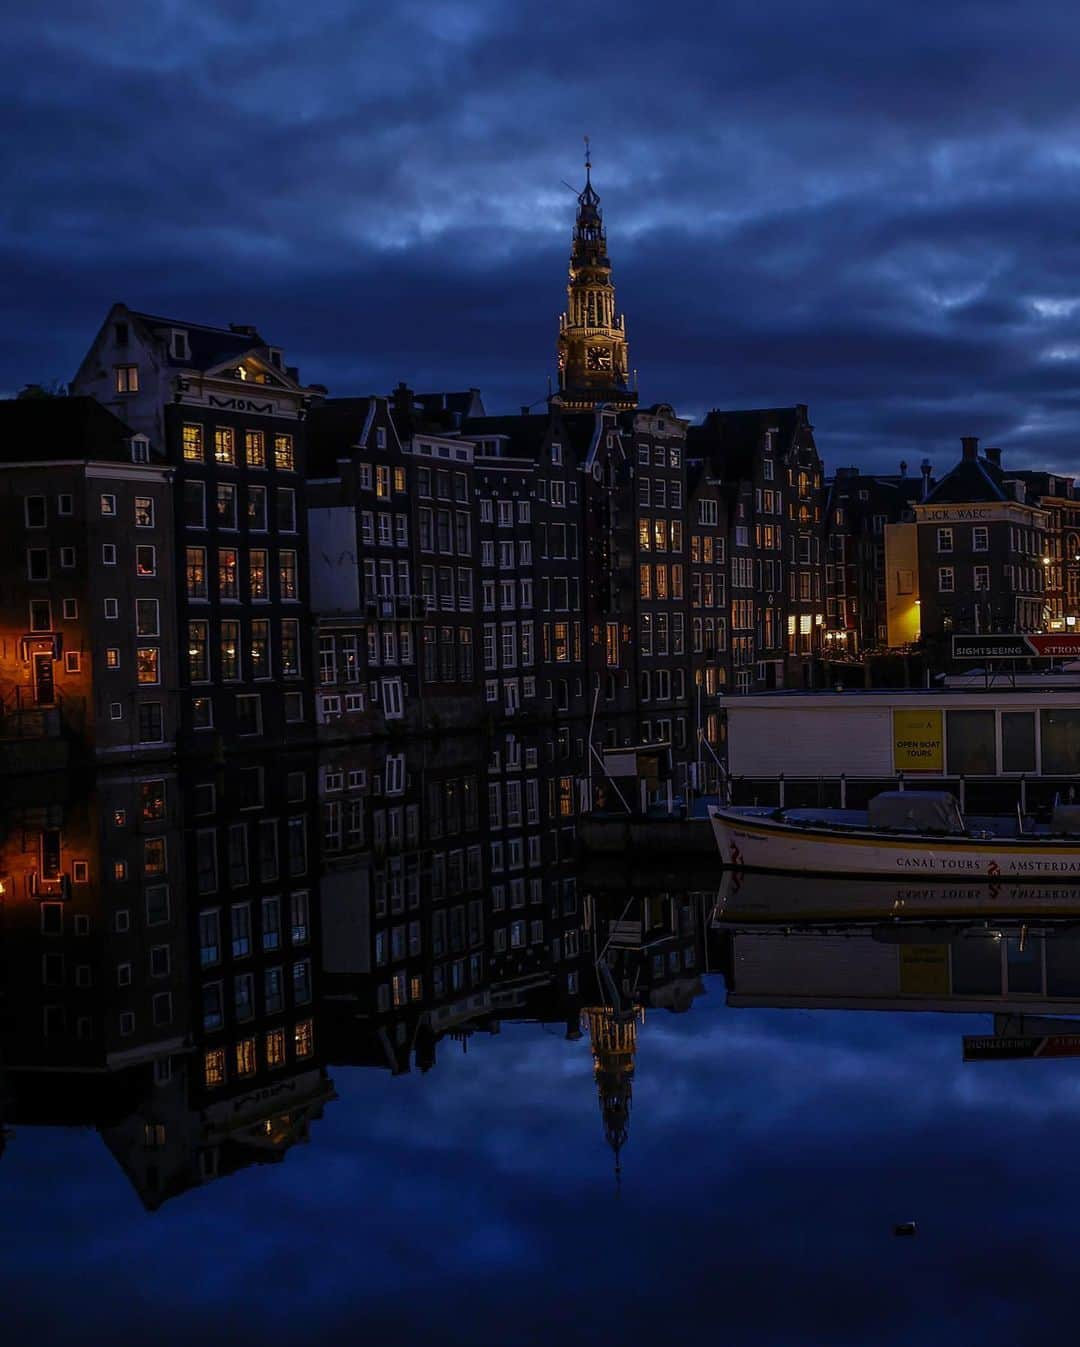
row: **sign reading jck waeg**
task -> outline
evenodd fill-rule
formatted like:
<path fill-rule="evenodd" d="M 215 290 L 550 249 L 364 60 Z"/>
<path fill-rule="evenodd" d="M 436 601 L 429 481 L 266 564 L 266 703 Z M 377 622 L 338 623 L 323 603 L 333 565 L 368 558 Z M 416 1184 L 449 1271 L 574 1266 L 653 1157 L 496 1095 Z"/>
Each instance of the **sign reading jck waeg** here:
<path fill-rule="evenodd" d="M 895 771 L 943 773 L 944 767 L 942 711 L 932 709 L 906 710 L 896 709 L 893 713 L 893 755 Z"/>

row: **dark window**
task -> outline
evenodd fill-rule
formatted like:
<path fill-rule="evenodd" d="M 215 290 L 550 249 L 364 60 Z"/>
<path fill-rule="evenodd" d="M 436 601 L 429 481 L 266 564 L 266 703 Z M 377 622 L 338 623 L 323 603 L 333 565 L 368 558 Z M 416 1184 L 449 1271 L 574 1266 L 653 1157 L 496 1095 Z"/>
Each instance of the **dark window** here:
<path fill-rule="evenodd" d="M 137 709 L 138 723 L 138 741 L 144 743 L 161 743 L 164 737 L 163 724 L 163 708 L 160 702 L 140 703 Z"/>
<path fill-rule="evenodd" d="M 970 710 L 947 711 L 948 772 L 952 775 L 967 774 L 996 774 L 995 728 L 994 711 Z"/>
<path fill-rule="evenodd" d="M 1080 709 L 1055 709 L 1040 711 L 1043 774 L 1074 774 L 1080 771 Z"/>
<path fill-rule="evenodd" d="M 184 513 L 184 521 L 186 525 L 196 527 L 204 527 L 206 522 L 205 515 L 205 484 L 200 481 L 185 481 L 183 491 Z"/>
<path fill-rule="evenodd" d="M 1035 726 L 1034 713 L 1028 712 L 1002 713 L 1002 771 L 1007 772 L 1034 772 L 1036 767 L 1035 752 Z"/>

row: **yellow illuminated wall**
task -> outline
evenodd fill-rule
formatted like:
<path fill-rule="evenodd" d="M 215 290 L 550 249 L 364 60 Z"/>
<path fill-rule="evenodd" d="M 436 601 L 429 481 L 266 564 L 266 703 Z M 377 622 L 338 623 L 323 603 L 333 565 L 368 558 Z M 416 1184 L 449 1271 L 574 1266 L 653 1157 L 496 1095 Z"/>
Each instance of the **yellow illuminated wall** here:
<path fill-rule="evenodd" d="M 909 645 L 918 640 L 920 634 L 919 577 L 917 527 L 915 523 L 886 524 L 885 533 L 885 549 L 887 628 L 888 646 L 892 648 Z"/>

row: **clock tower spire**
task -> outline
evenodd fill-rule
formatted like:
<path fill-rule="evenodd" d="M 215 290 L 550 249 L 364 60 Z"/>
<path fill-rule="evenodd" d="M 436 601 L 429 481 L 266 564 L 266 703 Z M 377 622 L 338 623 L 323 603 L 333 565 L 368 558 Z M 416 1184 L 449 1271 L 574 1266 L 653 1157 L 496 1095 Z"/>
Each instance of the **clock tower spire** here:
<path fill-rule="evenodd" d="M 600 404 L 611 404 L 622 410 L 637 406 L 637 394 L 629 389 L 628 346 L 623 315 L 616 315 L 614 290 L 599 197 L 591 182 L 591 150 L 586 136 L 586 183 L 579 196 L 570 260 L 567 311 L 561 315 L 557 349 L 559 372 L 559 402 L 568 410 L 591 410 Z"/>

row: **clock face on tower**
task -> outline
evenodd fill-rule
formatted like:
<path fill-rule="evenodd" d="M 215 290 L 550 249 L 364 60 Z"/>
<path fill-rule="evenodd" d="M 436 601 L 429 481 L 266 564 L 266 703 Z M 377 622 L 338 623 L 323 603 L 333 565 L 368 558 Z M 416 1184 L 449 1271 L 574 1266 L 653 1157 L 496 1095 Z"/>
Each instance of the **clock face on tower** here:
<path fill-rule="evenodd" d="M 591 371 L 609 371 L 612 367 L 612 355 L 609 348 L 601 346 L 591 346 L 586 350 L 587 368 Z"/>

